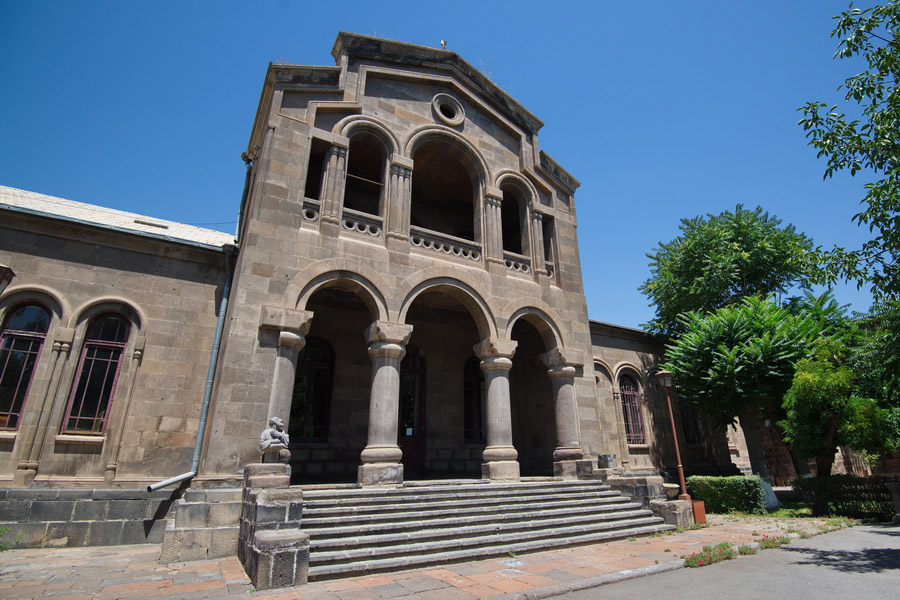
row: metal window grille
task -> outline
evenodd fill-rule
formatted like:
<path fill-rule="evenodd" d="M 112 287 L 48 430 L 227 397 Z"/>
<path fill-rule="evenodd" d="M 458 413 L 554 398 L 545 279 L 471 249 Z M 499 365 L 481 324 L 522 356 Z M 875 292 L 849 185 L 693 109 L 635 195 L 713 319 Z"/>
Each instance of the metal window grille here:
<path fill-rule="evenodd" d="M 10 312 L 0 336 L 0 430 L 13 430 L 17 429 L 34 370 L 50 321 L 49 311 L 37 305 L 25 305 Z"/>
<path fill-rule="evenodd" d="M 637 384 L 630 377 L 624 376 L 620 382 L 620 396 L 622 404 L 626 434 L 626 440 L 628 444 L 646 444 L 644 427 Z"/>
<path fill-rule="evenodd" d="M 101 434 L 105 432 L 109 414 L 109 409 L 115 390 L 130 327 L 124 319 L 116 315 L 106 315 L 96 318 L 90 323 L 76 373 L 76 378 L 63 422 L 62 433 L 91 434 Z"/>

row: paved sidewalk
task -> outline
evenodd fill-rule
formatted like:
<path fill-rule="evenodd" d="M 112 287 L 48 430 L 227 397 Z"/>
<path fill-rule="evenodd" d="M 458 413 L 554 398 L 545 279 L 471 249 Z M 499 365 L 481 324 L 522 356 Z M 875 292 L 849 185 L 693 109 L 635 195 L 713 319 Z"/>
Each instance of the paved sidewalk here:
<path fill-rule="evenodd" d="M 178 563 L 165 566 L 157 564 L 160 545 L 141 545 L 59 549 L 34 549 L 12 550 L 0 553 L 0 599 L 52 598 L 56 600 L 137 598 L 144 599 L 204 599 L 209 598 L 287 600 L 378 600 L 382 598 L 440 600 L 542 598 L 623 579 L 682 567 L 680 556 L 698 551 L 705 545 L 727 542 L 737 545 L 752 543 L 764 535 L 819 533 L 828 528 L 824 520 L 718 516 L 710 514 L 708 527 L 676 533 L 488 560 L 475 561 L 407 571 L 317 582 L 294 588 L 254 592 L 237 558 Z"/>

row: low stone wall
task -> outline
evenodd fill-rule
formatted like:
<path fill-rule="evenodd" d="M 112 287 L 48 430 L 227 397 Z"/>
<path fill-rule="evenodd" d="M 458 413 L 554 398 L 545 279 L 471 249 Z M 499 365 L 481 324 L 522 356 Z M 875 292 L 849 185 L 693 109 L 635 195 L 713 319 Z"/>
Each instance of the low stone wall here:
<path fill-rule="evenodd" d="M 158 543 L 162 541 L 167 519 L 172 515 L 179 490 L 165 490 L 149 493 L 143 489 L 31 489 L 0 489 L 0 526 L 9 528 L 1 541 L 12 544 L 14 548 L 72 547 L 149 543 Z"/>

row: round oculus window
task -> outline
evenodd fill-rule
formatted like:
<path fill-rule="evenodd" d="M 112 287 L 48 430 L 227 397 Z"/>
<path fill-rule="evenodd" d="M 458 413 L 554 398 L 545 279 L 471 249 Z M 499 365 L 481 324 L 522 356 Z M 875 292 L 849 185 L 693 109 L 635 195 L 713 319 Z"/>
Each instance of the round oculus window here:
<path fill-rule="evenodd" d="M 442 93 L 436 95 L 432 101 L 432 107 L 435 114 L 440 120 L 449 125 L 454 126 L 461 124 L 465 118 L 465 114 L 462 106 L 458 100 L 447 94 Z"/>

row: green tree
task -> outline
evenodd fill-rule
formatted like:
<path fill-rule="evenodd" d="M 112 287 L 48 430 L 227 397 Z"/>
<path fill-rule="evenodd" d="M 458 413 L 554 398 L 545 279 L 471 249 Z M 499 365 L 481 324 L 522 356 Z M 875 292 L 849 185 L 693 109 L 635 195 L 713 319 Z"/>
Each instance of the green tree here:
<path fill-rule="evenodd" d="M 811 240 L 791 225 L 781 227 L 781 221 L 758 207 L 751 211 L 739 205 L 733 211 L 682 220 L 679 227 L 681 235 L 649 252 L 651 277 L 639 288 L 656 308 L 656 317 L 648 325 L 651 330 L 668 335 L 676 335 L 684 329 L 678 315 L 691 311 L 712 311 L 729 305 L 749 296 L 783 293 L 795 284 L 802 284 L 817 271 L 817 261 Z"/>
<path fill-rule="evenodd" d="M 799 123 L 807 133 L 809 144 L 818 150 L 818 156 L 827 158 L 826 179 L 839 171 L 848 170 L 854 176 L 861 172 L 875 176 L 875 181 L 865 184 L 866 194 L 861 203 L 864 209 L 852 219 L 876 235 L 855 251 L 837 247 L 825 254 L 829 274 L 857 281 L 859 287 L 870 281 L 875 297 L 896 298 L 900 292 L 900 268 L 897 263 L 900 251 L 900 98 L 900 0 L 892 1 L 865 11 L 851 7 L 836 18 L 836 25 L 830 36 L 840 38 L 836 59 L 863 58 L 867 65 L 863 71 L 846 79 L 841 87 L 858 118 L 851 118 L 834 106 L 812 101 L 799 109 L 804 114 Z"/>
<path fill-rule="evenodd" d="M 667 347 L 665 367 L 674 373 L 681 399 L 715 422 L 721 424 L 732 424 L 739 417 L 747 444 L 753 471 L 763 477 L 768 475 L 756 433 L 759 410 L 778 411 L 785 393 L 791 386 L 795 363 L 807 353 L 813 340 L 823 331 L 823 320 L 793 313 L 775 303 L 773 299 L 749 296 L 736 303 L 711 312 L 693 311 L 678 316 L 684 333 Z"/>
<path fill-rule="evenodd" d="M 844 342 L 836 338 L 824 338 L 818 342 L 814 357 L 798 361 L 791 387 L 784 396 L 785 418 L 778 423 L 785 433 L 785 440 L 793 450 L 805 457 L 815 457 L 818 477 L 830 475 L 837 446 L 848 445 L 857 450 L 879 453 L 892 449 L 900 442 L 900 411 L 880 406 L 876 399 L 859 396 L 856 384 L 856 375 L 846 362 L 849 351 Z"/>

